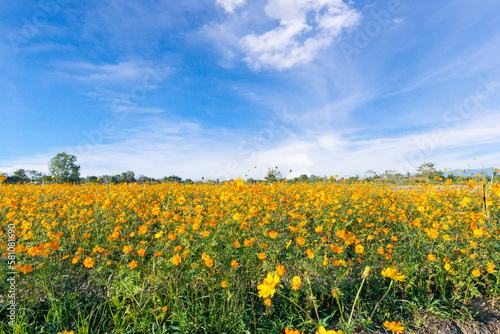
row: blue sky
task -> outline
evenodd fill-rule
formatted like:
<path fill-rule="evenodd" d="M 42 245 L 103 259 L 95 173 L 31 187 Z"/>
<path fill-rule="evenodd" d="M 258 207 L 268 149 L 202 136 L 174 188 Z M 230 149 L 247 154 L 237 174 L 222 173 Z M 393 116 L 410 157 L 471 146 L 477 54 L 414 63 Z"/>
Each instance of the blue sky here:
<path fill-rule="evenodd" d="M 290 177 L 302 174 L 329 175 L 363 175 L 369 168 L 381 174 L 387 169 L 413 173 L 422 162 L 434 162 L 438 169 L 500 167 L 500 26 L 498 22 L 500 2 L 494 0 L 437 2 L 408 0 L 370 1 L 312 0 L 278 0 L 94 1 L 44 0 L 37 2 L 20 0 L 0 3 L 0 172 L 10 173 L 19 168 L 36 169 L 47 173 L 50 158 L 62 151 L 77 155 L 83 176 L 120 173 L 127 170 L 154 177 L 178 175 L 184 178 L 227 179 L 239 177 L 263 177 L 269 167 L 277 166 Z"/>

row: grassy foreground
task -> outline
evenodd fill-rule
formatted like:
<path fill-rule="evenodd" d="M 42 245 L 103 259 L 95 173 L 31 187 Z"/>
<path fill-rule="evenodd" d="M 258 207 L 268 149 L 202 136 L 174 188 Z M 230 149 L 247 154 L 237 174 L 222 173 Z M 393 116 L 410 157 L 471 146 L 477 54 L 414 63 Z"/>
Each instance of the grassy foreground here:
<path fill-rule="evenodd" d="M 500 188 L 499 184 L 486 184 L 479 178 L 460 185 L 398 187 L 365 183 L 347 184 L 333 180 L 311 184 L 247 184 L 240 179 L 227 184 L 157 185 L 124 184 L 110 187 L 108 195 L 105 185 L 0 185 L 0 240 L 1 258 L 0 289 L 7 292 L 0 301 L 0 333 L 194 333 L 328 333 L 324 328 L 349 332 L 358 327 L 400 332 L 418 323 L 418 314 L 424 312 L 439 317 L 469 319 L 471 299 L 496 297 L 499 293 L 500 232 L 499 228 Z M 15 322 L 10 316 L 14 304 Z"/>

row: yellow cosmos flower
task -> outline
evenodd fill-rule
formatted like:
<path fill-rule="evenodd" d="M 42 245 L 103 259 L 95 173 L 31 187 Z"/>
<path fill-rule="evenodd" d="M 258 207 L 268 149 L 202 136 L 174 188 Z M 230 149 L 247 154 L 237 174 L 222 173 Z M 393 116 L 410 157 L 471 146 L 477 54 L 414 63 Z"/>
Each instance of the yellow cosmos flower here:
<path fill-rule="evenodd" d="M 334 330 L 327 330 L 322 326 L 321 325 L 316 333 L 317 334 L 341 334 L 345 333 L 341 330 L 336 331 Z"/>
<path fill-rule="evenodd" d="M 274 276 L 272 274 L 268 273 L 266 278 L 264 279 L 262 284 L 258 285 L 257 287 L 259 291 L 258 293 L 260 298 L 266 298 L 274 295 L 275 291 L 275 287 L 276 285 L 279 281 L 279 277 L 276 273 Z"/>
<path fill-rule="evenodd" d="M 472 275 L 476 277 L 479 277 L 481 275 L 481 271 L 477 269 L 473 269 L 472 271 Z"/>
<path fill-rule="evenodd" d="M 400 324 L 402 323 L 398 322 L 399 323 L 393 322 L 385 321 L 383 325 L 385 326 L 388 331 L 390 331 L 398 333 L 403 333 L 405 327 Z"/>
<path fill-rule="evenodd" d="M 355 252 L 359 254 L 363 254 L 364 250 L 364 246 L 363 246 L 360 244 L 359 244 L 355 246 Z"/>
<path fill-rule="evenodd" d="M 220 284 L 220 285 L 222 288 L 226 288 L 228 285 L 227 281 L 225 280 L 223 280 Z"/>
<path fill-rule="evenodd" d="M 404 275 L 401 273 L 399 273 L 397 268 L 393 268 L 389 267 L 387 268 L 382 270 L 382 275 L 385 277 L 387 277 L 394 280 L 404 282 L 405 280 L 405 275 Z"/>
<path fill-rule="evenodd" d="M 300 277 L 298 276 L 294 276 L 292 279 L 292 283 L 291 288 L 294 290 L 298 290 L 300 288 L 301 282 L 302 282 Z"/>

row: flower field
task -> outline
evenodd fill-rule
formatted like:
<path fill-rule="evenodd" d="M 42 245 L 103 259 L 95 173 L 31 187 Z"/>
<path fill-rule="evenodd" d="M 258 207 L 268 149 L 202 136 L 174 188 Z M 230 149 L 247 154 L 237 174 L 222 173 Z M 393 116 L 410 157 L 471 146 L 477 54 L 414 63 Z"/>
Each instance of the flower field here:
<path fill-rule="evenodd" d="M 158 333 L 336 333 L 364 328 L 401 332 L 413 326 L 423 313 L 439 317 L 469 319 L 469 304 L 473 298 L 495 298 L 499 293 L 500 239 L 500 185 L 477 178 L 462 184 L 422 185 L 401 187 L 361 182 L 350 184 L 333 180 L 315 183 L 265 183 L 248 184 L 241 180 L 219 184 L 214 183 L 141 185 L 136 183 L 110 186 L 109 193 L 103 184 L 66 185 L 0 185 L 0 248 L 2 252 L 0 289 L 9 291 L 8 272 L 15 272 L 16 302 L 14 327 L 9 325 L 8 298 L 1 299 L 0 331 L 8 333 Z M 15 250 L 9 253 L 13 235 L 8 231 L 15 229 Z"/>

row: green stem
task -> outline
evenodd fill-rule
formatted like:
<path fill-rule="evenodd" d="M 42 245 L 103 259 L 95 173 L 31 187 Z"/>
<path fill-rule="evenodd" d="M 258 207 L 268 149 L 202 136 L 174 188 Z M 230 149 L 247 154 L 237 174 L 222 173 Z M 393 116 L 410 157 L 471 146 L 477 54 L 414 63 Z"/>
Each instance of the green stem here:
<path fill-rule="evenodd" d="M 314 322 L 314 319 L 310 316 L 308 312 L 307 312 L 303 309 L 297 304 L 292 300 L 286 296 L 281 294 L 278 294 L 281 296 L 287 299 L 288 300 L 297 307 L 301 310 Z"/>
<path fill-rule="evenodd" d="M 309 289 L 313 303 L 313 304 L 318 321 L 318 323 L 321 323 L 317 308 L 317 306 L 315 298 L 312 292 L 311 285 L 310 281 L 307 275 L 305 277 L 308 282 L 309 288 Z"/>
<path fill-rule="evenodd" d="M 369 318 L 369 319 L 373 319 L 372 318 L 377 308 L 381 302 L 386 296 L 391 288 L 393 283 L 393 281 L 391 278 L 391 282 L 388 289 L 382 297 L 377 303 L 374 308 Z"/>
<path fill-rule="evenodd" d="M 338 296 L 335 296 L 335 298 L 337 302 L 341 316 L 342 321 L 345 326 L 345 321 L 341 306 L 339 301 Z"/>
<path fill-rule="evenodd" d="M 359 289 L 358 290 L 351 312 L 348 322 L 347 326 L 349 327 L 351 322 L 355 307 L 361 290 L 362 290 L 362 288 L 366 279 L 367 278 L 363 278 L 362 282 Z"/>

